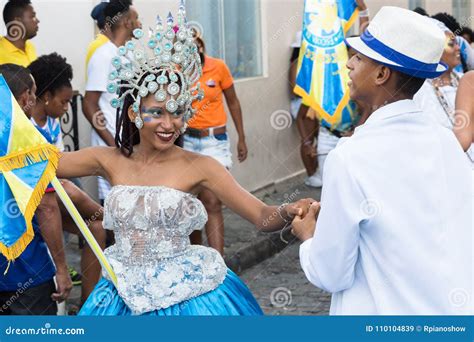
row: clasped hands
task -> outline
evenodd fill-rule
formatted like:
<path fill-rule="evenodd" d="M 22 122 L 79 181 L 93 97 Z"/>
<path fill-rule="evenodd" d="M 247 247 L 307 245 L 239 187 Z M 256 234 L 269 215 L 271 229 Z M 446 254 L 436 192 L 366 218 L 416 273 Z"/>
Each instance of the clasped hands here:
<path fill-rule="evenodd" d="M 299 240 L 305 241 L 313 237 L 315 230 L 316 223 L 320 210 L 320 202 L 310 198 L 298 200 L 298 201 L 287 206 L 287 212 L 289 216 L 293 217 L 292 226 L 292 234 L 296 236 Z"/>

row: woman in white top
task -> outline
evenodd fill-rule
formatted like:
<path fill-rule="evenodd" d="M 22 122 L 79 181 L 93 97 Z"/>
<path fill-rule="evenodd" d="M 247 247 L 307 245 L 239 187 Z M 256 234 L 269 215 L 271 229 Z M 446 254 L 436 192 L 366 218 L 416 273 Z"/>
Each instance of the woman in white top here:
<path fill-rule="evenodd" d="M 470 71 L 464 75 L 460 82 L 456 98 L 456 109 L 454 131 L 463 148 L 463 150 L 469 153 L 471 160 L 474 160 L 474 149 L 472 146 L 474 142 L 474 103 L 472 96 L 474 85 L 474 71 Z"/>
<path fill-rule="evenodd" d="M 426 80 L 423 86 L 416 94 L 414 98 L 418 105 L 427 112 L 431 114 L 433 119 L 449 129 L 453 129 L 454 125 L 455 99 L 458 86 L 461 75 L 453 70 L 460 62 L 460 48 L 453 33 L 445 26 L 441 22 L 436 21 L 440 28 L 442 28 L 446 36 L 446 44 L 441 61 L 449 67 L 442 75 L 432 80 Z"/>

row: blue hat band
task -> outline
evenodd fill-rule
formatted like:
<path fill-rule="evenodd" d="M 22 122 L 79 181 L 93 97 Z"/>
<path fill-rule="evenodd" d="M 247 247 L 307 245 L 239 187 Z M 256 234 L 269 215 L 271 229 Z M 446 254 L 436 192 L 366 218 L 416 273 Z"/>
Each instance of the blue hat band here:
<path fill-rule="evenodd" d="M 396 69 L 404 68 L 402 69 L 416 70 L 422 73 L 437 73 L 438 63 L 424 63 L 403 54 L 389 47 L 377 39 L 367 30 L 361 35 L 361 40 L 370 48 L 386 58 L 401 66 Z"/>

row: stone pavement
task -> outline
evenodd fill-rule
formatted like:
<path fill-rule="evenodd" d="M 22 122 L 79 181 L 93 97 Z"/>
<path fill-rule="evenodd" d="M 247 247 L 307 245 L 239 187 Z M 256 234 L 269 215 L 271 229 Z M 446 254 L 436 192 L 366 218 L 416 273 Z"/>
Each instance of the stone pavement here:
<path fill-rule="evenodd" d="M 322 308 L 326 304 L 316 304 L 316 308 L 308 301 L 308 308 L 290 306 L 272 309 L 265 298 L 270 299 L 266 293 L 271 283 L 267 283 L 260 277 L 256 276 L 260 271 L 272 272 L 277 275 L 281 273 L 281 278 L 275 279 L 275 284 L 286 280 L 295 282 L 286 284 L 290 291 L 295 291 L 295 303 L 299 302 L 300 295 L 299 288 L 303 289 L 307 288 L 311 298 L 315 300 L 328 301 L 317 293 L 309 290 L 315 288 L 306 282 L 299 265 L 296 245 L 291 245 L 287 248 L 288 242 L 294 240 L 288 229 L 280 233 L 259 233 L 253 225 L 226 208 L 223 211 L 225 223 L 225 261 L 230 268 L 239 274 L 246 270 L 250 270 L 245 275 L 250 282 L 249 286 L 259 294 L 259 301 L 266 311 L 273 314 L 295 314 L 326 314 Z M 301 175 L 267 187 L 253 194 L 266 203 L 272 205 L 278 205 L 284 202 L 290 202 L 302 198 L 310 197 L 320 199 L 320 189 L 308 188 L 303 182 L 305 176 Z M 78 249 L 76 237 L 72 236 L 67 244 L 67 257 L 69 265 L 80 271 L 80 250 Z M 67 303 L 68 312 L 72 306 L 79 304 L 80 292 L 80 286 L 75 286 Z M 267 262 L 251 269 L 250 268 L 269 258 Z M 288 255 L 291 261 L 285 259 L 282 255 Z M 272 258 L 277 252 L 283 251 Z M 290 276 L 294 271 L 294 277 Z"/>
<path fill-rule="evenodd" d="M 291 244 L 283 250 L 272 257 L 249 269 L 244 271 L 240 276 L 250 289 L 264 311 L 268 315 L 328 315 L 330 304 L 330 294 L 318 289 L 308 282 L 300 266 L 299 259 L 299 241 Z"/>

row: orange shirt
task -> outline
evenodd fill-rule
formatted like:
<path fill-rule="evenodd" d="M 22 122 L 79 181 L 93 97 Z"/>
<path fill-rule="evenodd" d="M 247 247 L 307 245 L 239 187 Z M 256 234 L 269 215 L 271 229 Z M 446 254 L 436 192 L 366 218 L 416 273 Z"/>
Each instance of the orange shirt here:
<path fill-rule="evenodd" d="M 226 125 L 227 117 L 223 101 L 224 100 L 223 91 L 229 88 L 233 85 L 233 76 L 223 60 L 210 57 L 206 55 L 203 70 L 203 74 L 199 81 L 204 92 L 204 99 L 201 101 L 196 101 L 193 106 L 196 111 L 195 115 L 189 122 L 189 127 L 197 129 L 203 129 L 211 127 L 217 127 Z"/>

